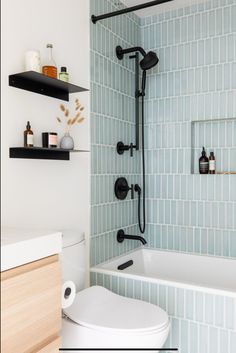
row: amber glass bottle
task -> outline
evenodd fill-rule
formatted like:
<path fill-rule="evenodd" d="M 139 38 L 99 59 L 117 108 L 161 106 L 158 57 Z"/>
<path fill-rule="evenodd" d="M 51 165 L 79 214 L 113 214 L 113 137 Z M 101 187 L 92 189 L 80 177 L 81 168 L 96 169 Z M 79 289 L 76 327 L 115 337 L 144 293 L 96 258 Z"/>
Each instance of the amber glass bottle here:
<path fill-rule="evenodd" d="M 34 145 L 33 137 L 34 137 L 33 131 L 31 129 L 30 123 L 28 120 L 27 124 L 26 129 L 24 132 L 24 147 L 33 147 Z"/>
<path fill-rule="evenodd" d="M 47 44 L 48 54 L 48 58 L 45 64 L 42 68 L 42 73 L 47 76 L 54 78 L 57 78 L 57 69 L 56 64 L 53 58 L 52 52 L 53 46 L 52 44 Z"/>

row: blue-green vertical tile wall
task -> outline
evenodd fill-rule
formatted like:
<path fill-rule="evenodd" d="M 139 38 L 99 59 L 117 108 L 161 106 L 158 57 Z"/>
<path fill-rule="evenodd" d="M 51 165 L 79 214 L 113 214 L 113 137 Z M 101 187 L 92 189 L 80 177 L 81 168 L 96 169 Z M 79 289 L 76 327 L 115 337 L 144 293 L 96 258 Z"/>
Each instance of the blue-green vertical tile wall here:
<path fill-rule="evenodd" d="M 211 0 L 202 6 L 188 7 L 140 20 L 134 15 L 121 16 L 114 21 L 110 19 L 91 25 L 91 98 L 92 183 L 91 190 L 92 218 L 91 261 L 92 265 L 108 259 L 132 248 L 132 243 L 119 247 L 115 246 L 114 237 L 118 228 L 124 227 L 128 230 L 137 232 L 136 201 L 128 200 L 123 206 L 114 198 L 113 186 L 117 176 L 125 175 L 132 183 L 141 177 L 140 159 L 138 154 L 131 160 L 128 154 L 119 158 L 114 148 L 120 139 L 128 143 L 134 139 L 134 66 L 131 60 L 118 61 L 115 55 L 115 48 L 118 43 L 124 46 L 142 45 L 148 50 L 156 50 L 160 59 L 158 66 L 148 73 L 146 104 L 146 136 L 148 215 L 147 239 L 150 247 L 228 257 L 236 257 L 236 175 L 191 176 L 191 146 L 194 145 L 194 172 L 198 171 L 198 161 L 202 144 L 209 150 L 215 150 L 217 171 L 236 171 L 236 88 L 235 84 L 236 50 L 236 34 L 233 17 L 236 5 L 234 1 L 216 2 Z M 107 0 L 101 1 L 91 0 L 91 13 L 100 13 L 117 9 L 118 2 Z M 111 245 L 103 252 L 104 236 Z M 191 136 L 191 121 L 195 123 L 195 135 Z M 103 236 L 103 246 L 99 240 Z M 132 208 L 130 214 L 125 213 Z M 127 215 L 123 221 L 123 214 Z"/>
<path fill-rule="evenodd" d="M 234 349 L 236 341 L 235 335 L 236 329 L 236 297 L 212 294 L 203 289 L 202 291 L 179 288 L 174 285 L 164 285 L 157 282 L 151 282 L 147 279 L 134 280 L 123 276 L 114 276 L 97 273 L 95 270 L 91 272 L 91 285 L 102 285 L 107 288 L 118 294 L 145 301 L 153 304 L 158 305 L 168 313 L 171 323 L 171 331 L 167 342 L 165 346 L 169 348 L 174 347 L 179 348 L 179 353 L 235 353 Z"/>
<path fill-rule="evenodd" d="M 116 145 L 119 140 L 127 144 L 134 142 L 135 132 L 135 116 L 134 111 L 135 97 L 135 63 L 127 56 L 121 62 L 117 58 L 115 52 L 116 46 L 130 47 L 138 45 L 141 31 L 138 17 L 133 14 L 129 14 L 118 18 L 103 20 L 95 25 L 91 23 L 91 116 L 91 227 L 90 251 L 91 266 L 102 262 L 139 246 L 137 242 L 128 241 L 121 245 L 116 242 L 116 232 L 122 228 L 126 231 L 132 233 L 137 233 L 136 201 L 130 200 L 130 194 L 126 201 L 121 202 L 116 199 L 113 191 L 116 179 L 120 176 L 125 176 L 130 184 L 140 181 L 140 159 L 138 153 L 131 159 L 128 153 L 122 156 L 117 155 Z M 121 2 L 110 0 L 90 0 L 91 14 L 98 14 L 113 11 L 124 6 Z"/>
<path fill-rule="evenodd" d="M 142 46 L 147 50 L 154 50 L 160 58 L 159 65 L 148 72 L 146 102 L 146 135 L 148 218 L 148 247 L 215 256 L 236 257 L 236 175 L 199 175 L 198 164 L 202 146 L 206 148 L 208 155 L 211 151 L 215 151 L 217 172 L 236 172 L 236 35 L 234 14 L 236 6 L 236 1 L 220 1 L 214 0 L 141 19 Z"/>

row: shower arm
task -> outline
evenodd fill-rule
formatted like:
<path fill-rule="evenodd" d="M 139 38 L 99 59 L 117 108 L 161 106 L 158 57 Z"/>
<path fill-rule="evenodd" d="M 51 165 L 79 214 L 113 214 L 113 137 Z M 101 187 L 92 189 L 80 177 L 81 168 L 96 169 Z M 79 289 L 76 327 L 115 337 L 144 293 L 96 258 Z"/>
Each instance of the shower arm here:
<path fill-rule="evenodd" d="M 136 150 L 136 144 L 135 146 L 132 142 L 130 145 L 126 145 L 122 142 L 120 140 L 117 144 L 117 153 L 120 155 L 122 155 L 125 151 L 129 151 L 130 149 L 130 155 L 132 158 L 134 154 L 133 152 L 135 148 Z"/>
<path fill-rule="evenodd" d="M 121 46 L 117 46 L 116 51 L 117 56 L 119 60 L 122 60 L 124 56 L 124 54 L 132 53 L 136 52 L 140 52 L 143 56 L 144 58 L 146 54 L 146 53 L 144 49 L 142 47 L 138 47 L 140 46 L 124 49 L 123 50 Z"/>

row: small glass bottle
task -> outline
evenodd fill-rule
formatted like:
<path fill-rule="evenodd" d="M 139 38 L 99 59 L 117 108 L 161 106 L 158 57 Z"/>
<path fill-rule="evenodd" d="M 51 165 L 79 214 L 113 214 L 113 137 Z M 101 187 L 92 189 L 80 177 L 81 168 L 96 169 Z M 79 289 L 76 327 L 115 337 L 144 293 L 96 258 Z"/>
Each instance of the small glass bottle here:
<path fill-rule="evenodd" d="M 67 71 L 67 68 L 65 67 L 61 67 L 61 72 L 59 74 L 59 79 L 66 82 L 69 82 L 69 75 Z"/>
<path fill-rule="evenodd" d="M 26 129 L 24 132 L 24 147 L 33 147 L 34 145 L 34 140 L 33 142 L 34 135 L 32 130 L 31 129 L 30 123 L 28 120 L 27 124 Z"/>
<path fill-rule="evenodd" d="M 216 162 L 214 154 L 214 152 L 210 152 L 209 163 L 209 174 L 215 174 L 216 172 Z"/>
<path fill-rule="evenodd" d="M 48 58 L 45 64 L 42 68 L 42 72 L 43 74 L 52 78 L 57 78 L 57 69 L 56 64 L 53 58 L 52 52 L 53 46 L 52 44 L 47 44 L 48 54 Z"/>

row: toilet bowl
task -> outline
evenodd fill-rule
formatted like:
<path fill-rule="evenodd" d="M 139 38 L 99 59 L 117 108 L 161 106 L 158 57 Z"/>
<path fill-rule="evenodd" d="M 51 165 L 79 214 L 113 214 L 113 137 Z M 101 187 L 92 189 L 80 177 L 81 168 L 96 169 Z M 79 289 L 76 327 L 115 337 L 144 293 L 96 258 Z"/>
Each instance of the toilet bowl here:
<path fill-rule="evenodd" d="M 64 315 L 62 327 L 62 348 L 138 348 L 158 348 L 162 348 L 168 336 L 170 328 L 169 319 L 165 311 L 157 306 L 139 300 L 127 298 L 113 293 L 105 288 L 98 286 L 94 286 L 78 292 L 72 306 L 64 310 Z"/>
<path fill-rule="evenodd" d="M 74 302 L 69 308 L 63 309 L 62 335 L 62 348 L 72 348 L 76 349 L 87 348 L 161 348 L 164 344 L 167 338 L 170 327 L 169 319 L 165 311 L 155 305 L 144 302 L 139 300 L 127 298 L 113 293 L 105 288 L 99 286 L 95 286 L 85 289 L 85 243 L 83 234 L 79 234 L 71 232 L 67 233 L 63 237 L 63 250 L 61 254 L 62 272 L 63 281 L 71 280 L 75 283 L 77 292 Z"/>

